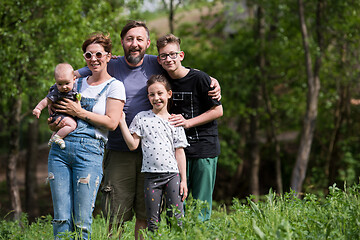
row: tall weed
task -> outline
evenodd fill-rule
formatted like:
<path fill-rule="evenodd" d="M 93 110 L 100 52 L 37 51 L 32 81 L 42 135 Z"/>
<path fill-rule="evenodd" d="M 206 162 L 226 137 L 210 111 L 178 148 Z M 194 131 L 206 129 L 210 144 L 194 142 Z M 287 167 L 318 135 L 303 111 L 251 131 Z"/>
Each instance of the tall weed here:
<path fill-rule="evenodd" d="M 271 190 L 261 201 L 253 202 L 254 197 L 250 196 L 245 200 L 233 199 L 232 207 L 221 206 L 214 210 L 210 221 L 201 222 L 198 217 L 201 209 L 206 203 L 189 199 L 186 204 L 185 216 L 182 220 L 182 227 L 178 227 L 176 218 L 167 219 L 164 211 L 157 233 L 151 233 L 143 230 L 144 239 L 160 239 L 178 240 L 194 239 L 201 240 L 214 239 L 218 240 L 241 239 L 337 239 L 360 239 L 360 202 L 359 198 L 360 184 L 356 184 L 351 187 L 344 186 L 344 191 L 334 185 L 329 188 L 329 193 L 324 199 L 312 194 L 306 194 L 303 199 L 296 198 L 294 192 L 289 192 L 282 195 L 277 195 Z M 29 224 L 25 214 L 20 222 L 8 221 L 4 220 L 0 221 L 0 239 L 18 239 L 24 240 L 53 239 L 51 220 L 51 216 L 41 217 L 36 222 Z M 101 215 L 94 218 L 92 239 L 96 240 L 111 239 L 118 239 L 119 231 L 110 238 L 108 232 L 109 223 Z M 135 220 L 123 224 L 122 239 L 134 239 L 134 230 Z"/>

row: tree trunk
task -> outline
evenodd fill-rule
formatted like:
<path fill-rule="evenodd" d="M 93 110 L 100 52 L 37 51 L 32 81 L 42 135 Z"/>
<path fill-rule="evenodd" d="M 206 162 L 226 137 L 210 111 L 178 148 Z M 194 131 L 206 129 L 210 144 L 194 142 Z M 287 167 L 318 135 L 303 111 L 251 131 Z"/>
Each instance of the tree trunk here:
<path fill-rule="evenodd" d="M 319 72 L 321 64 L 321 55 L 317 56 L 314 68 L 314 73 L 312 70 L 312 64 L 311 55 L 309 47 L 309 37 L 305 20 L 303 0 L 298 0 L 300 24 L 302 36 L 305 59 L 307 78 L 307 85 L 308 89 L 307 96 L 307 107 L 303 125 L 300 143 L 296 160 L 291 179 L 291 188 L 298 194 L 301 192 L 304 179 L 305 179 L 308 162 L 314 133 L 318 110 L 318 97 L 320 89 L 320 85 Z M 321 19 L 323 3 L 319 0 L 317 6 L 316 25 L 318 46 L 322 54 L 323 49 L 322 44 L 322 36 L 320 31 L 321 27 Z"/>
<path fill-rule="evenodd" d="M 251 163 L 250 190 L 252 195 L 256 196 L 255 202 L 260 194 L 260 185 L 259 176 L 261 160 L 260 153 L 260 149 L 259 140 L 257 134 L 259 123 L 258 109 L 261 96 L 261 92 L 259 86 L 262 81 L 263 76 L 259 75 L 253 88 L 252 97 L 251 107 L 253 112 L 250 117 L 250 157 Z M 264 11 L 262 7 L 258 6 L 257 9 L 257 24 L 255 27 L 255 39 L 260 39 L 260 51 L 258 57 L 258 66 L 264 70 L 265 66 L 264 46 L 265 42 L 265 26 Z"/>
<path fill-rule="evenodd" d="M 349 103 L 349 96 L 350 88 L 349 84 L 345 85 L 340 83 L 340 87 L 339 94 L 340 97 L 337 104 L 335 112 L 334 127 L 330 140 L 328 152 L 326 160 L 326 169 L 325 169 L 328 179 L 328 186 L 332 186 L 335 181 L 338 168 L 338 161 L 339 157 L 337 155 L 337 151 L 336 145 L 339 139 L 340 132 L 346 113 L 347 106 Z M 325 189 L 328 191 L 328 188 Z"/>
<path fill-rule="evenodd" d="M 256 132 L 255 130 L 257 129 L 258 121 L 256 116 L 253 116 L 251 120 L 252 129 L 251 132 L 250 154 L 251 166 L 250 187 L 251 194 L 255 196 L 255 201 L 258 201 L 258 196 L 260 195 L 259 178 L 260 165 L 261 161 L 260 154 L 260 147 L 258 141 L 257 142 Z"/>
<path fill-rule="evenodd" d="M 336 154 L 336 145 L 338 141 L 342 124 L 347 113 L 347 109 L 349 104 L 350 88 L 349 82 L 343 83 L 342 79 L 337 79 L 337 90 L 339 97 L 336 107 L 334 117 L 335 117 L 334 122 L 334 129 L 331 136 L 326 161 L 326 165 L 325 169 L 328 180 L 328 186 L 331 186 L 335 182 L 337 170 L 338 169 L 337 162 L 338 157 Z M 347 45 L 344 43 L 341 49 L 342 54 L 341 61 L 341 66 L 345 67 L 347 56 Z M 328 188 L 326 188 L 326 193 L 327 195 Z"/>
<path fill-rule="evenodd" d="M 255 201 L 257 201 L 260 194 L 259 178 L 260 164 L 261 162 L 259 140 L 258 142 L 257 132 L 259 124 L 258 113 L 259 89 L 256 83 L 253 90 L 252 103 L 252 107 L 253 113 L 250 118 L 250 136 L 249 145 L 250 155 L 251 169 L 250 184 L 250 188 L 251 194 L 256 197 Z"/>
<path fill-rule="evenodd" d="M 259 66 L 261 73 L 261 84 L 262 92 L 266 110 L 269 116 L 270 134 L 270 138 L 275 147 L 275 158 L 276 180 L 277 188 L 280 195 L 283 191 L 282 178 L 281 167 L 280 150 L 280 146 L 277 140 L 276 135 L 276 129 L 274 117 L 271 105 L 271 101 L 268 94 L 267 87 L 268 75 L 266 69 L 266 63 L 265 42 L 266 44 L 265 33 L 266 31 L 265 26 L 264 9 L 259 6 L 258 9 L 258 30 L 261 47 L 260 45 L 261 50 L 259 60 Z"/>
<path fill-rule="evenodd" d="M 13 216 L 14 220 L 19 220 L 22 212 L 19 187 L 17 181 L 16 167 L 19 156 L 19 135 L 20 137 L 19 130 L 21 114 L 21 108 L 22 102 L 20 97 L 14 97 L 13 101 L 11 101 L 14 105 L 13 104 L 11 115 L 12 119 L 9 123 L 10 137 L 10 151 L 9 156 L 7 161 L 6 176 L 10 202 L 11 202 L 11 208 L 13 211 Z"/>
<path fill-rule="evenodd" d="M 26 190 L 25 205 L 26 211 L 31 221 L 35 219 L 40 213 L 38 203 L 38 190 L 37 177 L 38 143 L 38 119 L 35 119 L 33 122 L 29 123 L 28 130 L 28 144 L 26 164 L 26 173 L 25 184 Z"/>
<path fill-rule="evenodd" d="M 262 86 L 263 91 L 263 96 L 265 104 L 266 110 L 269 116 L 270 132 L 270 139 L 275 148 L 275 161 L 276 177 L 276 181 L 277 189 L 278 193 L 282 194 L 283 192 L 282 174 L 281 167 L 281 148 L 276 136 L 277 134 L 274 117 L 271 105 L 271 102 L 269 98 L 267 89 L 266 84 L 265 82 Z"/>
<path fill-rule="evenodd" d="M 173 1 L 175 0 L 170 0 L 169 7 L 169 25 L 170 33 L 174 33 L 174 8 L 173 3 L 174 5 Z"/>
<path fill-rule="evenodd" d="M 240 183 L 243 176 L 244 169 L 246 169 L 246 165 L 245 161 L 241 161 L 238 165 L 234 175 L 233 175 L 230 183 L 228 186 L 228 190 L 229 194 L 231 197 L 235 197 L 239 196 L 238 192 L 240 187 Z M 246 121 L 243 120 L 245 119 L 239 119 L 237 123 L 236 131 L 242 136 L 246 136 Z M 241 138 L 240 141 L 237 151 L 237 155 L 240 156 L 244 156 L 244 149 L 245 143 L 246 145 L 245 138 Z"/>

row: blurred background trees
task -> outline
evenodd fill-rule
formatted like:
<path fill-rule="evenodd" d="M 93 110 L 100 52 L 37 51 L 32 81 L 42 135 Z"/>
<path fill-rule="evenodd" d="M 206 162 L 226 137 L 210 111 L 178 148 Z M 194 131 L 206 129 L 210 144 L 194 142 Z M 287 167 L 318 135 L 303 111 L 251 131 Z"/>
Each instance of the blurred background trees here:
<path fill-rule="evenodd" d="M 303 192 L 326 194 L 328 187 L 334 183 L 341 186 L 358 182 L 360 167 L 359 159 L 360 143 L 358 137 L 360 112 L 358 106 L 349 104 L 352 98 L 358 98 L 359 58 L 360 2 L 347 0 L 341 1 L 294 1 L 286 0 L 208 1 L 204 0 L 192 1 L 121 0 L 91 1 L 78 0 L 66 1 L 45 0 L 27 1 L 4 0 L 0 4 L 0 38 L 1 42 L 0 89 L 1 93 L 0 122 L 1 153 L 7 156 L 0 166 L 6 167 L 8 195 L 16 218 L 23 210 L 33 216 L 38 216 L 36 175 L 38 163 L 45 164 L 39 158 L 38 144 L 45 143 L 50 135 L 46 122 L 47 114 L 43 113 L 38 122 L 31 114 L 31 110 L 53 83 L 53 69 L 58 62 L 68 62 L 76 68 L 86 65 L 82 57 L 81 44 L 88 34 L 94 31 L 109 32 L 113 41 L 113 54 L 121 56 L 120 32 L 127 19 L 145 20 L 150 27 L 152 43 L 148 53 L 156 54 L 155 42 L 158 36 L 171 31 L 182 39 L 182 49 L 185 53 L 184 65 L 200 69 L 219 80 L 222 88 L 222 100 L 225 115 L 218 121 L 222 151 L 219 160 L 218 175 L 214 197 L 218 201 L 228 203 L 235 197 L 242 198 L 250 194 L 258 196 L 268 193 L 270 187 L 278 193 L 295 189 L 300 197 Z M 20 195 L 16 170 L 20 150 L 26 150 L 26 187 L 25 196 Z M 170 3 L 177 7 L 171 13 Z M 307 126 L 311 134 L 306 138 Z M 25 205 L 19 202 L 26 197 Z"/>

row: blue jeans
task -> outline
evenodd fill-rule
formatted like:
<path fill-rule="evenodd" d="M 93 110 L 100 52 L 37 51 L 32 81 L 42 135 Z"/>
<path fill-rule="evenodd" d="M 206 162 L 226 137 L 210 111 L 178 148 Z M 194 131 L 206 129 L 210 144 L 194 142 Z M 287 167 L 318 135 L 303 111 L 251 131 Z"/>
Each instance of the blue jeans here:
<path fill-rule="evenodd" d="M 62 149 L 56 144 L 52 144 L 49 154 L 48 161 L 48 175 L 52 196 L 54 212 L 53 227 L 55 239 L 61 239 L 64 232 L 71 232 L 76 231 L 81 235 L 83 239 L 90 239 L 92 219 L 92 213 L 94 208 L 97 192 L 103 176 L 102 164 L 104 149 L 104 141 L 90 137 L 77 137 L 69 135 L 65 138 L 66 148 Z"/>

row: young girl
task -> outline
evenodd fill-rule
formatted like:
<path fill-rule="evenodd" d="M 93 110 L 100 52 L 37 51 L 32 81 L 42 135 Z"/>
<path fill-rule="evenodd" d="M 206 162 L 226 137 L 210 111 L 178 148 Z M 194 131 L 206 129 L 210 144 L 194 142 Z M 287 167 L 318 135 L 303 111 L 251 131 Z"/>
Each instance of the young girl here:
<path fill-rule="evenodd" d="M 142 170 L 145 174 L 145 182 L 144 187 L 146 212 L 149 231 L 155 231 L 158 227 L 157 225 L 160 220 L 160 211 L 162 195 L 165 194 L 167 210 L 167 216 L 171 217 L 174 211 L 177 219 L 183 217 L 183 202 L 187 196 L 186 163 L 184 149 L 188 144 L 183 127 L 174 127 L 168 121 L 170 115 L 167 109 L 169 100 L 172 95 L 169 82 L 163 75 L 153 75 L 147 82 L 148 97 L 150 102 L 153 107 L 152 110 L 142 111 L 135 116 L 129 128 L 127 127 L 124 114 L 121 119 L 119 125 L 125 140 L 130 150 L 136 150 L 141 140 L 141 144 L 143 156 Z M 175 211 L 172 210 L 175 206 Z"/>

